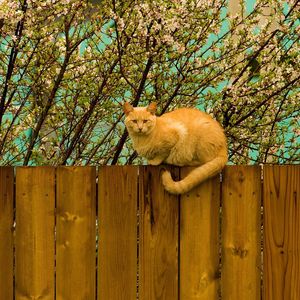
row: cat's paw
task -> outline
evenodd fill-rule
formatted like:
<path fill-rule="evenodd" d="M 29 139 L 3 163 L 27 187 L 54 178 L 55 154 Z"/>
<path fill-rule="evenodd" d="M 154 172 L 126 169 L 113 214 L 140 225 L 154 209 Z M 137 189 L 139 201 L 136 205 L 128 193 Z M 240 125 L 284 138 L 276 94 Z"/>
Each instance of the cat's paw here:
<path fill-rule="evenodd" d="M 155 159 L 149 159 L 148 162 L 151 166 L 152 165 L 156 166 L 161 164 L 162 162 L 162 160 L 158 158 L 153 158 Z"/>

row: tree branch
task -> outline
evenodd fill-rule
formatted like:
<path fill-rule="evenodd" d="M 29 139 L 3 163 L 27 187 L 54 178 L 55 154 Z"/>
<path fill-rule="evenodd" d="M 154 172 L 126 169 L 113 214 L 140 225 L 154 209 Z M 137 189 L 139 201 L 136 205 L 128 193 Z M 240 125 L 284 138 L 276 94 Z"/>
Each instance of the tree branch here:
<path fill-rule="evenodd" d="M 36 126 L 31 137 L 27 152 L 24 161 L 24 165 L 28 165 L 30 157 L 31 157 L 33 149 L 40 131 L 44 122 L 53 103 L 54 98 L 62 80 L 68 64 L 72 52 L 66 52 L 65 60 L 64 61 L 57 78 L 55 82 L 48 100 L 46 105 L 40 116 Z"/>
<path fill-rule="evenodd" d="M 149 72 L 153 63 L 153 58 L 150 56 L 148 59 L 139 87 L 136 94 L 133 102 L 132 103 L 133 106 L 137 106 L 142 94 L 147 78 Z M 119 156 L 122 150 L 128 136 L 128 133 L 126 129 L 125 129 L 116 147 L 116 151 L 112 160 L 111 165 L 115 165 L 117 162 L 119 158 Z"/>
<path fill-rule="evenodd" d="M 5 80 L 4 87 L 1 98 L 0 99 L 0 133 L 1 131 L 1 127 L 2 121 L 5 111 L 5 102 L 8 90 L 8 85 L 13 73 L 14 65 L 17 57 L 18 51 L 17 43 L 14 43 L 13 47 L 12 47 L 9 59 L 8 67 Z M 23 27 L 24 29 L 25 14 L 27 10 L 27 1 L 25 0 L 22 6 L 23 16 L 21 20 L 17 23 L 17 27 L 15 33 L 16 38 L 17 36 L 17 42 L 19 42 L 22 35 Z"/>
<path fill-rule="evenodd" d="M 237 126 L 249 117 L 258 109 L 268 102 L 272 97 L 276 96 L 282 92 L 283 91 L 290 86 L 294 84 L 298 81 L 300 80 L 300 75 L 293 80 L 286 84 L 285 86 L 278 90 L 273 93 L 263 101 L 256 106 L 252 109 L 245 115 L 238 119 L 233 125 L 233 126 Z"/>

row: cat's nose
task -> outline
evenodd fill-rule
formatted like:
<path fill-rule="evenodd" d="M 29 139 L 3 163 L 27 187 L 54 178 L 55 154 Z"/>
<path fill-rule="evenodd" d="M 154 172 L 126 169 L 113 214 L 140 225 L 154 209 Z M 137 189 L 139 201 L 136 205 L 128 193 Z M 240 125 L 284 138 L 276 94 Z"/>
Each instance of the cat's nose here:
<path fill-rule="evenodd" d="M 139 132 L 142 132 L 143 126 L 142 122 L 138 122 L 137 125 Z"/>

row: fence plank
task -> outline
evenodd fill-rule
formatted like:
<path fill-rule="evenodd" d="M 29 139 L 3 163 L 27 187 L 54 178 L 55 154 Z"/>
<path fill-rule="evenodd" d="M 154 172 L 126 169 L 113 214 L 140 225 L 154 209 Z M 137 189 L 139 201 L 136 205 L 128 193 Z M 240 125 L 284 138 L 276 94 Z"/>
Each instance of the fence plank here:
<path fill-rule="evenodd" d="M 99 190 L 98 194 L 99 220 L 99 254 L 98 259 L 99 263 L 98 278 L 98 299 L 121 300 L 136 299 L 137 285 L 137 198 L 138 168 L 131 166 L 104 166 L 99 169 Z"/>
<path fill-rule="evenodd" d="M 260 283 L 261 268 L 260 263 L 261 258 L 260 254 L 261 198 L 261 187 L 260 170 L 259 166 L 229 166 L 224 169 L 224 181 L 222 185 L 223 196 L 222 209 L 222 246 L 223 250 L 222 273 L 222 299 L 228 299 L 232 300 L 239 299 L 247 300 L 260 299 L 261 292 Z"/>
<path fill-rule="evenodd" d="M 264 265 L 264 298 L 273 300 L 292 299 L 300 299 L 300 202 L 300 166 L 267 166 L 264 166 Z"/>
<path fill-rule="evenodd" d="M 180 299 L 189 300 L 196 300 L 218 299 L 219 283 L 219 221 L 220 199 L 220 183 L 219 176 L 205 182 L 190 192 L 181 196 L 180 205 Z M 189 168 L 181 168 L 181 177 L 185 177 L 191 169 Z"/>
<path fill-rule="evenodd" d="M 57 170 L 57 216 L 56 220 L 57 226 L 56 261 L 56 300 L 89 299 L 95 299 L 96 287 L 96 272 L 95 268 L 96 260 L 96 243 L 95 239 L 96 233 L 96 171 L 94 167 L 59 167 Z"/>
<path fill-rule="evenodd" d="M 154 167 L 149 166 L 140 168 L 140 200 L 139 204 L 140 216 L 140 257 L 139 255 L 140 285 L 139 289 L 140 295 L 140 299 L 147 300 L 166 300 L 170 299 L 174 300 L 178 299 L 178 237 L 179 215 L 179 204 L 178 197 L 171 195 L 164 191 L 160 181 L 160 167 Z"/>
<path fill-rule="evenodd" d="M 55 184 L 55 169 L 50 167 L 23 167 L 16 170 L 16 272 L 15 276 L 16 286 L 16 300 L 35 299 L 54 299 L 54 234 Z"/>
<path fill-rule="evenodd" d="M 13 221 L 13 192 L 14 176 L 12 167 L 0 167 L 0 264 L 1 268 L 0 275 L 0 299 L 6 300 L 7 299 L 13 299 Z"/>

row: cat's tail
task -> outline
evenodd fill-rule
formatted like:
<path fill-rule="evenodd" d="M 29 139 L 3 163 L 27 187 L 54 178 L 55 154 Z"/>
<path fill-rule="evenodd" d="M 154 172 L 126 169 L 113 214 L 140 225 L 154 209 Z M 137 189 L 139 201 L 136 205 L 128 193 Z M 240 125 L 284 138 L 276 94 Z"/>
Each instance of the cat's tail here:
<path fill-rule="evenodd" d="M 169 171 L 164 171 L 162 175 L 162 182 L 164 187 L 169 193 L 174 194 L 183 194 L 189 191 L 196 186 L 207 179 L 216 175 L 221 171 L 227 162 L 227 155 L 220 155 L 212 160 L 192 170 L 186 177 L 179 181 L 174 181 Z"/>

